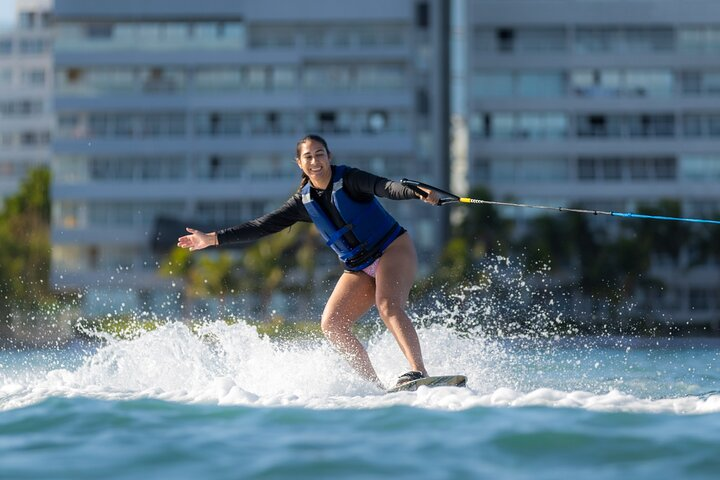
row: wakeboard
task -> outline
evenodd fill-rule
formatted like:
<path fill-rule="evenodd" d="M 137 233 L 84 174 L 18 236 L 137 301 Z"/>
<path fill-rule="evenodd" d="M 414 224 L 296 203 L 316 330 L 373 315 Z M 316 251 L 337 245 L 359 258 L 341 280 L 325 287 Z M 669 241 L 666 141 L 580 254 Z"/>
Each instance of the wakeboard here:
<path fill-rule="evenodd" d="M 464 387 L 466 385 L 467 379 L 465 375 L 452 375 L 448 376 L 433 376 L 422 378 L 404 383 L 398 386 L 395 386 L 387 390 L 387 393 L 392 393 L 402 391 L 415 391 L 421 386 L 433 387 L 446 386 Z"/>

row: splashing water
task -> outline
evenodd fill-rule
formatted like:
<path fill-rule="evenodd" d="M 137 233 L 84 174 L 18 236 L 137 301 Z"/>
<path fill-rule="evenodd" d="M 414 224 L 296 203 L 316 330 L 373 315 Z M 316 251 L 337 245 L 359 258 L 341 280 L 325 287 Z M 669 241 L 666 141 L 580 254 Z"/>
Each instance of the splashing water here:
<path fill-rule="evenodd" d="M 100 333 L 95 334 L 102 343 L 30 354 L 25 352 L 3 352 L 0 358 L 0 410 L 24 407 L 51 397 L 85 397 L 115 400 L 150 398 L 186 403 L 263 406 L 298 406 L 312 408 L 372 408 L 393 405 L 408 405 L 444 409 L 462 409 L 477 406 L 568 406 L 586 409 L 689 413 L 720 412 L 720 395 L 714 394 L 719 382 L 717 340 L 654 339 L 633 337 L 561 336 L 557 332 L 576 333 L 563 319 L 558 302 L 541 278 L 532 282 L 506 258 L 497 258 L 488 268 L 485 282 L 457 289 L 456 293 L 436 296 L 433 305 L 416 316 L 426 364 L 431 374 L 467 374 L 468 389 L 446 388 L 388 395 L 360 379 L 324 339 L 279 340 L 267 338 L 242 319 L 230 324 L 223 321 L 210 321 L 195 325 L 170 321 L 150 331 L 140 330 L 120 338 Z M 384 329 L 367 340 L 368 351 L 381 379 L 389 386 L 407 366 L 392 336 Z"/>

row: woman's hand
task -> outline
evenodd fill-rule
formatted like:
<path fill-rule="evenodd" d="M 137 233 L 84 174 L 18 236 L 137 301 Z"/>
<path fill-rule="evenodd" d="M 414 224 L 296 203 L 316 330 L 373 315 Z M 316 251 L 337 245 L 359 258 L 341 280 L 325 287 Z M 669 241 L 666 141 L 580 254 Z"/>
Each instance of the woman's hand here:
<path fill-rule="evenodd" d="M 177 247 L 186 248 L 190 251 L 201 250 L 210 246 L 214 246 L 218 245 L 217 234 L 214 232 L 210 233 L 206 233 L 189 228 L 185 228 L 190 235 L 183 236 L 178 239 Z"/>
<path fill-rule="evenodd" d="M 424 202 L 429 203 L 433 205 L 438 205 L 441 197 L 438 193 L 432 190 L 421 187 L 417 187 L 424 191 L 427 195 L 423 197 L 421 195 L 420 197 Z"/>

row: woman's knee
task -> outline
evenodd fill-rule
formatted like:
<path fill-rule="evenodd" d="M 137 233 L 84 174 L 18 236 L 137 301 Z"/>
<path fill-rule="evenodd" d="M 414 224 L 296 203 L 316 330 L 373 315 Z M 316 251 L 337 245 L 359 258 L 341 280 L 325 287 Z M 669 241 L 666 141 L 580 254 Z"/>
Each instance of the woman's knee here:
<path fill-rule="evenodd" d="M 396 316 L 401 313 L 404 309 L 404 302 L 396 298 L 390 297 L 378 297 L 376 300 L 376 306 L 380 315 L 383 319 L 387 318 L 391 318 Z"/>

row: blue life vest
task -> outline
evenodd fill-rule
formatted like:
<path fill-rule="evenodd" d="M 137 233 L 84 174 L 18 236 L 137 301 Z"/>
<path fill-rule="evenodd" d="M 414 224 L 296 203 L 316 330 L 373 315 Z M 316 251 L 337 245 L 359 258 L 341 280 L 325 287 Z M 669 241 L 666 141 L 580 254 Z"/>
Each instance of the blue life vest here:
<path fill-rule="evenodd" d="M 381 205 L 375 197 L 369 202 L 360 202 L 352 200 L 343 187 L 343 176 L 347 167 L 337 166 L 333 168 L 332 189 L 332 204 L 345 224 L 337 225 L 310 195 L 310 182 L 301 189 L 303 203 L 309 215 L 328 245 L 335 251 L 348 270 L 359 271 L 373 263 L 382 253 L 404 230 L 397 222 Z M 357 242 L 352 242 L 348 240 L 356 238 Z"/>

